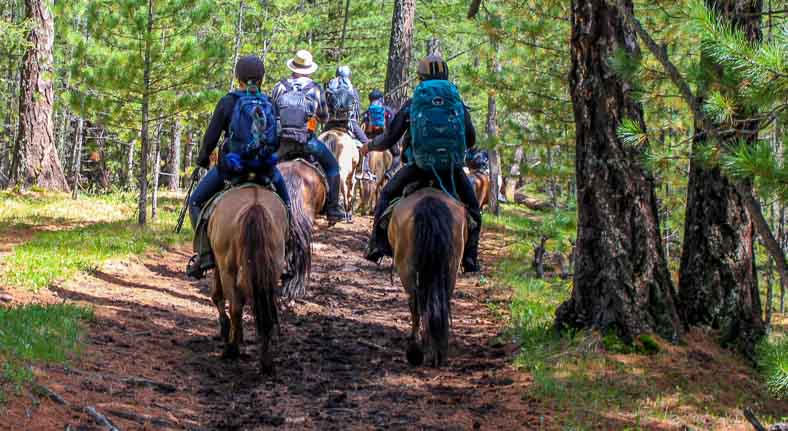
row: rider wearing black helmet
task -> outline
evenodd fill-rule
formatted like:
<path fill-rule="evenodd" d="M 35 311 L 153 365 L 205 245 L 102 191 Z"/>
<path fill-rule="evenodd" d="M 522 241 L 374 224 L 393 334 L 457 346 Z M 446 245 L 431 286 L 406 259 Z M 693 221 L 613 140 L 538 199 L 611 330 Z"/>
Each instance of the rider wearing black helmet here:
<path fill-rule="evenodd" d="M 335 77 L 330 80 L 327 86 L 327 93 L 329 113 L 329 119 L 324 130 L 329 130 L 333 128 L 340 128 L 348 130 L 352 137 L 357 140 L 362 144 L 367 144 L 369 140 L 363 129 L 359 126 L 360 114 L 360 99 L 357 91 L 351 81 L 352 73 L 349 66 L 343 65 L 336 69 Z M 331 112 L 334 107 L 334 103 L 332 103 L 332 95 L 341 91 L 346 91 L 352 98 L 352 109 L 340 115 L 335 112 Z"/>
<path fill-rule="evenodd" d="M 412 163 L 402 167 L 381 191 L 375 210 L 375 220 L 365 258 L 377 263 L 383 256 L 391 254 L 385 231 L 379 227 L 380 220 L 393 198 L 401 196 L 406 186 L 415 182 L 423 183 L 435 178 L 435 172 L 425 170 Z M 478 245 L 481 226 L 481 211 L 472 186 L 463 171 L 462 166 L 458 166 L 452 171 L 440 174 L 443 183 L 449 184 L 453 177 L 458 198 L 464 203 L 470 216 L 474 220 L 464 252 L 462 265 L 465 272 L 479 272 Z M 408 135 L 404 140 L 403 154 L 408 155 L 410 143 L 410 112 L 412 100 L 408 99 L 392 121 L 390 127 L 370 144 L 364 147 L 362 151 L 382 151 L 393 148 L 403 136 Z M 430 55 L 420 61 L 418 68 L 418 76 L 421 81 L 438 80 L 448 80 L 448 66 L 440 56 Z M 470 118 L 470 112 L 465 108 L 464 116 L 466 148 L 473 149 L 476 143 L 475 129 Z M 406 157 L 407 161 L 411 162 L 410 158 Z"/>
<path fill-rule="evenodd" d="M 379 89 L 374 89 L 368 94 L 369 106 L 362 116 L 362 120 L 363 128 L 369 138 L 372 139 L 382 134 L 388 129 L 395 114 L 393 110 L 385 104 L 384 95 Z M 391 179 L 400 166 L 400 148 L 398 143 L 389 149 L 393 157 L 392 164 L 385 174 L 387 179 Z M 366 159 L 363 168 L 366 174 L 369 170 Z"/>

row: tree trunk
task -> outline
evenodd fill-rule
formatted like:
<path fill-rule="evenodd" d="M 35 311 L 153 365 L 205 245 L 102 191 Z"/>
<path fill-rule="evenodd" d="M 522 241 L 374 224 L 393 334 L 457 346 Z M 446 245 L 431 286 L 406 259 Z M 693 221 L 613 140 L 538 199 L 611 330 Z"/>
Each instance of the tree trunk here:
<path fill-rule="evenodd" d="M 495 147 L 491 150 L 490 165 L 490 180 L 489 201 L 490 211 L 496 216 L 500 214 L 500 208 L 498 199 L 500 191 L 500 156 L 497 147 L 497 143 L 496 139 L 498 135 L 497 114 L 497 104 L 496 95 L 494 90 L 490 90 L 488 96 L 488 107 L 486 123 L 486 132 L 488 139 L 495 142 Z M 491 37 L 491 41 L 493 48 L 493 54 L 490 63 L 490 69 L 492 73 L 498 75 L 502 69 L 499 59 L 499 45 L 495 39 Z M 438 44 L 437 49 L 440 50 L 439 40 L 433 37 L 430 41 L 435 40 Z"/>
<path fill-rule="evenodd" d="M 133 164 L 135 145 L 135 140 L 131 139 L 128 143 L 127 151 L 126 156 L 126 161 L 124 169 L 124 185 L 125 189 L 130 191 L 132 189 L 133 169 Z"/>
<path fill-rule="evenodd" d="M 386 99 L 387 104 L 397 111 L 407 99 L 409 92 L 408 84 L 409 78 L 408 72 L 410 68 L 412 50 L 413 30 L 415 15 L 415 0 L 395 0 L 391 31 L 385 87 Z"/>
<path fill-rule="evenodd" d="M 179 121 L 175 120 L 173 124 L 169 160 L 170 165 L 168 171 L 169 175 L 169 187 L 171 191 L 179 191 L 180 175 L 181 153 L 181 129 Z"/>
<path fill-rule="evenodd" d="M 161 152 L 161 140 L 162 124 L 160 123 L 156 126 L 153 164 L 153 181 L 152 188 L 151 211 L 151 220 L 156 222 L 158 214 L 158 196 L 160 180 Z"/>
<path fill-rule="evenodd" d="M 11 182 L 25 187 L 36 186 L 51 190 L 68 191 L 69 187 L 58 158 L 55 142 L 53 116 L 53 100 L 54 96 L 53 81 L 54 74 L 53 63 L 54 20 L 52 14 L 53 0 L 25 0 L 26 10 L 26 17 L 32 24 L 28 39 L 30 45 L 24 56 L 20 83 L 21 87 L 19 99 L 19 131 L 16 141 L 11 169 Z"/>
<path fill-rule="evenodd" d="M 443 57 L 441 46 L 441 42 L 439 38 L 435 36 L 431 36 L 426 43 L 426 51 L 427 55 L 437 55 Z"/>
<path fill-rule="evenodd" d="M 82 152 L 82 149 L 84 137 L 84 120 L 80 115 L 77 119 L 71 158 L 72 176 L 72 198 L 77 200 L 80 185 Z"/>
<path fill-rule="evenodd" d="M 516 148 L 512 163 L 509 170 L 505 186 L 504 194 L 508 202 L 514 202 L 518 184 L 521 174 L 521 167 L 524 157 L 524 146 L 521 145 Z"/>
<path fill-rule="evenodd" d="M 753 250 L 755 227 L 735 184 L 729 181 L 722 173 L 719 167 L 710 167 L 702 161 L 693 158 L 690 163 L 684 240 L 679 279 L 679 308 L 686 325 L 707 325 L 720 331 L 722 344 L 733 345 L 744 354 L 752 357 L 755 345 L 764 332 Z M 721 17 L 746 33 L 752 41 L 760 38 L 759 21 L 760 1 L 742 0 L 708 0 L 706 6 L 716 10 Z M 710 77 L 707 86 L 716 86 L 723 81 L 722 68 L 702 52 L 701 67 Z M 701 134 L 692 145 L 699 146 L 704 144 L 705 136 Z M 757 130 L 757 125 L 744 123 L 740 128 Z M 756 134 L 736 137 L 755 142 Z M 699 98 L 704 98 L 704 85 L 699 88 Z M 747 189 L 751 194 L 751 185 L 744 185 Z M 703 129 L 698 123 L 695 129 Z"/>
<path fill-rule="evenodd" d="M 235 67 L 240 55 L 240 51 L 242 46 L 243 26 L 244 0 L 239 0 L 238 5 L 238 12 L 235 31 L 235 41 L 233 55 L 233 60 L 231 66 L 231 70 L 228 88 L 228 91 L 233 91 L 235 79 Z"/>
<path fill-rule="evenodd" d="M 184 163 L 184 172 L 188 172 L 188 171 L 192 166 L 195 146 L 194 141 L 193 131 L 189 130 L 187 134 L 186 157 Z"/>
<path fill-rule="evenodd" d="M 616 331 L 625 341 L 631 341 L 640 334 L 654 332 L 669 340 L 677 340 L 682 329 L 675 306 L 675 293 L 665 259 L 659 227 L 653 179 L 640 164 L 644 149 L 624 145 L 617 137 L 617 127 L 627 118 L 637 122 L 645 130 L 642 108 L 630 93 L 633 87 L 616 75 L 607 60 L 619 50 L 635 56 L 640 52 L 632 30 L 626 26 L 615 5 L 605 0 L 572 0 L 571 69 L 569 79 L 576 126 L 576 169 L 578 193 L 578 227 L 574 284 L 571 298 L 559 307 L 556 317 L 557 327 L 593 328 Z M 624 5 L 631 10 L 632 0 L 625 0 Z"/>
<path fill-rule="evenodd" d="M 148 182 L 147 173 L 150 146 L 149 139 L 149 121 L 151 74 L 151 40 L 150 36 L 153 30 L 153 0 L 148 0 L 148 11 L 146 32 L 148 36 L 145 40 L 143 82 L 143 96 L 141 110 L 141 140 L 142 144 L 139 173 L 138 224 L 144 226 L 147 221 L 147 202 Z"/>

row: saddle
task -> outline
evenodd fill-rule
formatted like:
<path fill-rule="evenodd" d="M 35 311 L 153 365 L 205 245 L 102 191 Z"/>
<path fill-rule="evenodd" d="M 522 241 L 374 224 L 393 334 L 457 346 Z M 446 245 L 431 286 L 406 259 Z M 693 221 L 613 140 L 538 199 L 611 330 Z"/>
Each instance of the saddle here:
<path fill-rule="evenodd" d="M 303 155 L 286 161 L 291 161 L 302 164 L 312 169 L 319 175 L 326 190 L 329 190 L 329 187 L 326 173 L 320 164 L 311 156 Z"/>

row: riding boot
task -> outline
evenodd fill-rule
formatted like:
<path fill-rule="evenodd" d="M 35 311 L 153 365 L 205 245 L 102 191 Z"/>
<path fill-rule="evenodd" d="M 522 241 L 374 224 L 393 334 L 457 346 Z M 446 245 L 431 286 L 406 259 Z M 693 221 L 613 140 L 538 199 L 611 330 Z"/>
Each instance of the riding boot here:
<path fill-rule="evenodd" d="M 190 203 L 189 208 L 189 215 L 191 224 L 194 234 L 193 248 L 195 253 L 190 259 L 187 264 L 186 275 L 193 278 L 200 279 L 204 278 L 204 272 L 201 267 L 200 250 L 200 245 L 201 239 L 199 238 L 200 232 L 198 231 L 201 209 L 198 205 Z"/>
<path fill-rule="evenodd" d="M 467 273 L 475 273 L 480 271 L 480 267 L 478 261 L 478 249 L 480 237 L 481 224 L 474 220 L 474 225 L 472 229 L 469 229 L 469 235 L 466 243 L 462 260 L 463 271 Z"/>
<path fill-rule="evenodd" d="M 347 214 L 342 210 L 339 203 L 340 181 L 340 176 L 337 175 L 327 178 L 329 188 L 326 207 L 326 216 L 330 222 L 335 222 L 344 220 L 347 218 Z"/>
<path fill-rule="evenodd" d="M 390 168 L 386 171 L 385 176 L 387 180 L 390 180 L 397 171 L 399 169 L 400 163 L 400 156 L 394 156 Z"/>
<path fill-rule="evenodd" d="M 375 209 L 374 220 L 372 230 L 364 257 L 365 259 L 378 264 L 382 258 L 386 256 L 391 256 L 392 252 L 386 237 L 387 233 L 385 229 L 381 226 L 381 220 L 388 206 L 388 201 L 384 201 L 381 197 Z"/>

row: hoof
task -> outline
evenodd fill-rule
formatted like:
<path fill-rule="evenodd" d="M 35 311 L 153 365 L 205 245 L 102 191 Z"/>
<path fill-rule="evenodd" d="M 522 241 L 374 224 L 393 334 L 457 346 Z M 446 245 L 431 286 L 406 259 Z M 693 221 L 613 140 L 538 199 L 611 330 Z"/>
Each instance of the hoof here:
<path fill-rule="evenodd" d="M 230 327 L 230 323 L 229 320 L 224 320 L 220 318 L 219 321 L 219 337 L 222 341 L 227 342 L 229 338 Z"/>
<path fill-rule="evenodd" d="M 227 345 L 224 350 L 222 355 L 222 359 L 232 360 L 237 359 L 240 357 L 240 350 L 239 346 L 235 345 Z"/>
<path fill-rule="evenodd" d="M 268 354 L 264 354 L 260 359 L 260 374 L 266 376 L 275 377 L 275 368 L 273 359 L 272 355 Z"/>
<path fill-rule="evenodd" d="M 419 366 L 423 364 L 424 358 L 424 354 L 420 347 L 416 343 L 411 343 L 408 347 L 406 352 L 406 356 L 409 363 L 414 366 Z"/>

